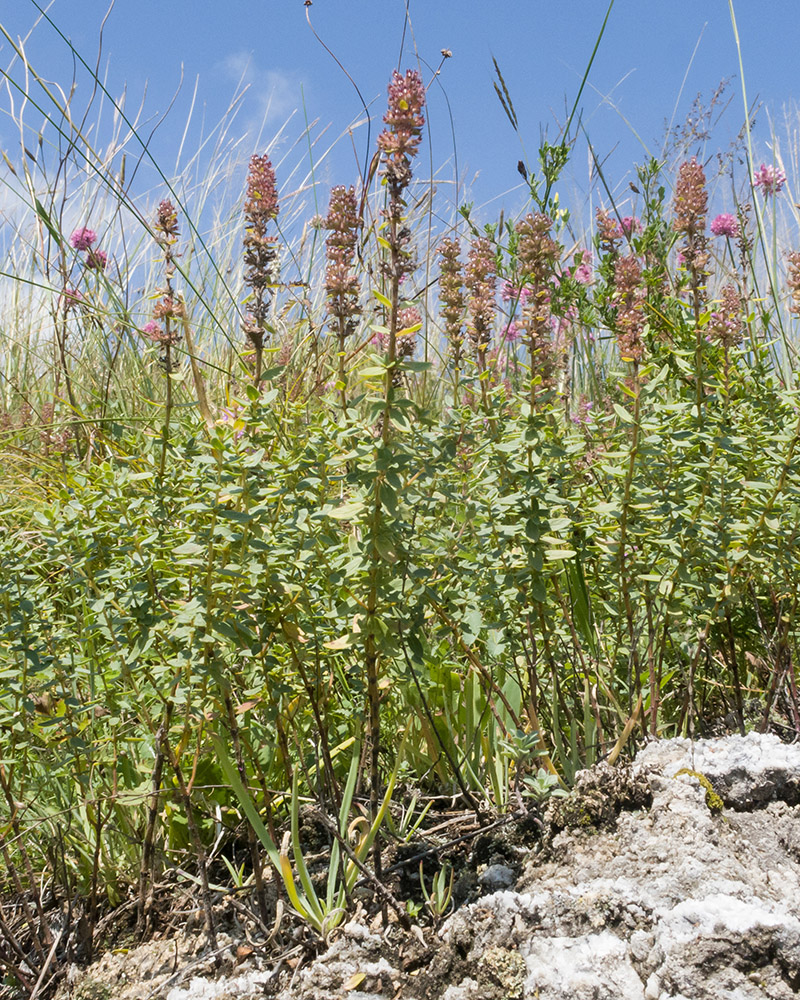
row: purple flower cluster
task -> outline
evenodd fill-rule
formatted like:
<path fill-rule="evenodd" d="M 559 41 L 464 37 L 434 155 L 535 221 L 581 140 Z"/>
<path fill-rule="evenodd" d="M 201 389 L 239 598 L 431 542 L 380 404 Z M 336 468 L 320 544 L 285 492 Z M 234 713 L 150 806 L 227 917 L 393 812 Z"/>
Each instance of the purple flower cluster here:
<path fill-rule="evenodd" d="M 86 262 L 86 268 L 105 271 L 108 261 L 107 255 L 104 251 L 97 249 L 92 249 L 87 253 Z"/>
<path fill-rule="evenodd" d="M 739 233 L 739 223 L 735 216 L 728 213 L 721 213 L 714 218 L 710 225 L 710 230 L 713 235 L 734 238 L 738 237 Z"/>
<path fill-rule="evenodd" d="M 142 332 L 152 341 L 158 343 L 162 343 L 165 335 L 163 327 L 154 320 L 149 320 L 142 328 Z"/>
<path fill-rule="evenodd" d="M 753 183 L 755 187 L 760 187 L 765 198 L 771 195 L 778 195 L 786 182 L 786 175 L 783 170 L 774 166 L 762 163 L 760 167 L 755 173 L 753 179 Z"/>
<path fill-rule="evenodd" d="M 86 227 L 82 227 L 77 229 L 71 234 L 69 242 L 73 248 L 79 251 L 89 251 L 93 245 L 97 240 L 97 236 L 96 232 Z"/>
<path fill-rule="evenodd" d="M 86 227 L 81 227 L 73 231 L 69 239 L 70 244 L 75 250 L 86 253 L 85 264 L 87 268 L 102 271 L 106 269 L 108 260 L 107 255 L 104 251 L 93 248 L 98 238 L 96 232 Z"/>
<path fill-rule="evenodd" d="M 586 286 L 592 285 L 594 278 L 592 268 L 592 258 L 589 250 L 580 250 L 575 253 L 573 260 L 574 265 L 571 271 L 567 272 L 577 283 Z"/>
<path fill-rule="evenodd" d="M 503 302 L 510 302 L 524 304 L 530 296 L 531 292 L 530 288 L 526 286 L 518 287 L 514 286 L 510 281 L 504 281 L 501 291 L 501 297 Z"/>

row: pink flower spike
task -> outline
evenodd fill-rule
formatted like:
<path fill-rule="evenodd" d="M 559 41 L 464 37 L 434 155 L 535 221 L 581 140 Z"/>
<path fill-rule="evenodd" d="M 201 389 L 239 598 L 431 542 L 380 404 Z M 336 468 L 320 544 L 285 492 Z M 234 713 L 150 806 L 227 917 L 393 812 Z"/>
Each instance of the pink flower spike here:
<path fill-rule="evenodd" d="M 723 213 L 716 216 L 712 221 L 710 225 L 710 229 L 713 235 L 735 238 L 739 236 L 739 223 L 734 215 L 727 213 Z"/>
<path fill-rule="evenodd" d="M 89 251 L 97 239 L 97 234 L 92 230 L 85 227 L 81 227 L 73 232 L 70 237 L 69 241 L 72 247 L 79 251 Z"/>
<path fill-rule="evenodd" d="M 620 221 L 620 228 L 623 235 L 629 238 L 641 228 L 640 223 L 638 218 L 633 216 L 625 216 Z"/>
<path fill-rule="evenodd" d="M 755 187 L 760 187 L 765 198 L 771 195 L 778 195 L 786 182 L 786 176 L 784 171 L 771 165 L 762 163 L 760 167 L 754 174 L 753 183 Z"/>

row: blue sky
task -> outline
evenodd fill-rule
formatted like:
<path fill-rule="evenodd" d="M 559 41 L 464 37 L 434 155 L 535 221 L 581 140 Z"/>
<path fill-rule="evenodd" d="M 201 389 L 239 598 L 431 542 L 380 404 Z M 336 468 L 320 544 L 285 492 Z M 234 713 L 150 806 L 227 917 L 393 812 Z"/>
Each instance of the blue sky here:
<path fill-rule="evenodd" d="M 239 141 L 242 158 L 265 147 L 280 133 L 273 158 L 308 164 L 307 143 L 299 141 L 305 119 L 311 120 L 320 199 L 331 183 L 353 183 L 367 150 L 367 129 L 356 89 L 310 29 L 305 16 L 356 83 L 373 116 L 370 152 L 381 127 L 386 85 L 393 68 L 419 65 L 429 83 L 446 47 L 453 52 L 429 90 L 429 150 L 425 150 L 425 173 L 432 167 L 442 181 L 442 197 L 456 201 L 454 160 L 469 189 L 458 188 L 459 200 L 469 195 L 486 217 L 524 202 L 517 160 L 534 161 L 543 127 L 554 140 L 575 95 L 608 7 L 606 0 L 408 0 L 409 21 L 404 0 L 317 0 L 307 9 L 302 0 L 118 0 L 104 26 L 101 73 L 112 96 L 127 92 L 128 113 L 144 98 L 143 119 L 153 124 L 176 97 L 166 121 L 157 129 L 151 146 L 166 173 L 172 173 L 186 122 L 190 119 L 183 160 L 221 118 L 237 92 L 247 87 L 227 136 Z M 582 102 L 584 126 L 612 184 L 625 191 L 635 162 L 661 152 L 665 122 L 682 123 L 699 92 L 707 100 L 725 77 L 731 81 L 718 109 L 730 102 L 710 141 L 691 147 L 705 159 L 726 146 L 744 122 L 738 62 L 727 0 L 616 0 Z M 756 131 L 762 153 L 772 130 L 785 137 L 784 113 L 800 95 L 796 64 L 800 35 L 800 4 L 795 0 L 738 0 L 735 7 L 742 42 L 748 97 L 763 102 Z M 0 7 L 0 23 L 13 38 L 24 37 L 29 62 L 44 78 L 68 91 L 73 73 L 73 54 L 48 23 L 36 23 L 37 11 L 31 0 L 14 0 Z M 102 0 L 53 0 L 48 13 L 91 65 L 97 58 L 99 30 L 108 5 Z M 577 144 L 562 199 L 584 204 L 590 184 L 586 144 Z M 493 55 L 499 63 L 517 111 L 522 141 L 513 131 L 493 90 Z M 15 161 L 20 139 L 8 115 L 11 99 L 0 95 L 0 143 Z M 79 73 L 76 108 L 87 102 L 91 81 Z M 12 51 L 3 38 L 0 65 L 10 67 Z M 155 176 L 143 169 L 142 183 L 155 183 Z M 332 153 L 321 154 L 337 138 Z"/>

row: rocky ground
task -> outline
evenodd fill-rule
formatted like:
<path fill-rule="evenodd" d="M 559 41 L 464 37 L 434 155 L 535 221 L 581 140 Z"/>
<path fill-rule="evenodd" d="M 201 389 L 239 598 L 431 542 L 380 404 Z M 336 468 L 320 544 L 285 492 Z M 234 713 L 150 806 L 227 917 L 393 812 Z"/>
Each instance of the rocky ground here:
<path fill-rule="evenodd" d="M 710 740 L 672 740 L 650 744 L 627 767 L 600 766 L 581 774 L 574 794 L 549 806 L 543 834 L 535 850 L 514 846 L 512 836 L 504 853 L 487 856 L 461 897 L 485 896 L 461 906 L 440 925 L 404 930 L 399 923 L 353 919 L 330 936 L 327 948 L 313 960 L 302 940 L 269 962 L 235 930 L 219 936 L 216 953 L 205 952 L 200 934 L 187 932 L 129 950 L 110 952 L 86 970 L 73 970 L 60 991 L 61 1000 L 216 1000 L 271 996 L 284 1000 L 397 1000 L 745 1000 L 786 1000 L 800 996 L 800 746 L 782 744 L 775 736 L 753 734 Z"/>

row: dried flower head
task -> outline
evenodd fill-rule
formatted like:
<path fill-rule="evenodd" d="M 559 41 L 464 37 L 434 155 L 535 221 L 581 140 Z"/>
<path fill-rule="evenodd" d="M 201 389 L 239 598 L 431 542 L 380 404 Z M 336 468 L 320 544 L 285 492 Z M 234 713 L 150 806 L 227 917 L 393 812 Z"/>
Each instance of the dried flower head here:
<path fill-rule="evenodd" d="M 270 303 L 276 257 L 276 238 L 267 234 L 267 225 L 277 217 L 279 210 L 275 175 L 270 159 L 265 155 L 254 154 L 251 158 L 248 171 L 244 212 L 245 217 L 244 256 L 245 271 L 244 284 L 252 290 L 252 305 L 242 325 L 245 333 L 256 351 L 256 381 L 260 376 L 265 329 Z"/>
<path fill-rule="evenodd" d="M 413 331 L 414 336 L 422 324 L 422 317 L 418 308 L 411 306 L 399 310 L 398 315 L 397 324 L 399 333 L 406 331 Z"/>
<path fill-rule="evenodd" d="M 412 358 L 416 349 L 418 328 L 422 323 L 422 317 L 417 307 L 407 307 L 400 310 L 397 318 L 398 330 L 395 347 L 395 357 L 398 362 Z M 392 384 L 398 388 L 403 382 L 403 370 L 399 367 L 395 367 L 392 372 Z M 387 345 L 385 336 L 379 333 L 371 341 L 384 350 Z"/>
<path fill-rule="evenodd" d="M 267 155 L 252 154 L 249 164 L 246 189 L 245 214 L 247 222 L 258 229 L 265 227 L 267 223 L 277 217 L 279 210 L 275 174 L 271 161 Z"/>
<path fill-rule="evenodd" d="M 160 202 L 157 210 L 155 227 L 159 241 L 173 243 L 178 238 L 178 220 L 177 211 L 171 200 L 165 199 Z"/>
<path fill-rule="evenodd" d="M 460 258 L 460 244 L 458 240 L 446 238 L 441 241 L 438 248 L 440 260 L 439 293 L 442 306 L 445 333 L 450 343 L 454 361 L 456 365 L 460 359 L 463 340 L 463 322 L 465 306 L 465 299 L 462 283 L 462 268 Z"/>
<path fill-rule="evenodd" d="M 616 253 L 623 236 L 622 230 L 616 221 L 607 210 L 599 208 L 596 211 L 596 220 L 597 242 L 600 249 L 608 253 Z"/>
<path fill-rule="evenodd" d="M 406 186 L 410 178 L 410 160 L 418 151 L 425 119 L 422 113 L 426 98 L 424 85 L 417 70 L 407 70 L 404 78 L 395 70 L 388 88 L 388 108 L 383 120 L 388 127 L 378 136 L 378 146 L 384 155 L 387 176 L 401 187 Z"/>
<path fill-rule="evenodd" d="M 556 284 L 555 267 L 561 255 L 561 248 L 551 235 L 553 222 L 548 216 L 539 213 L 527 215 L 516 227 L 518 238 L 518 258 L 527 287 L 527 294 L 523 303 L 521 323 L 525 333 L 531 360 L 531 373 L 535 372 L 541 386 L 546 389 L 554 387 L 557 368 L 557 353 L 552 338 L 551 288 Z M 532 382 L 532 394 L 536 390 Z"/>
<path fill-rule="evenodd" d="M 721 343 L 726 350 L 738 344 L 741 340 L 742 323 L 740 317 L 740 301 L 738 292 L 732 284 L 726 284 L 722 290 L 719 309 L 711 313 L 708 328 L 709 336 Z"/>
<path fill-rule="evenodd" d="M 181 299 L 175 299 L 172 295 L 168 294 L 163 296 L 153 309 L 153 318 L 156 320 L 176 320 L 184 319 L 186 315 L 185 305 Z"/>
<path fill-rule="evenodd" d="M 71 235 L 69 241 L 72 247 L 79 251 L 88 251 L 97 240 L 97 236 L 96 232 L 86 227 L 82 227 L 75 230 Z"/>
<path fill-rule="evenodd" d="M 760 167 L 755 173 L 753 179 L 753 185 L 760 188 L 765 198 L 771 195 L 777 195 L 782 189 L 786 182 L 786 175 L 783 170 L 774 166 L 762 163 Z"/>
<path fill-rule="evenodd" d="M 614 270 L 614 298 L 617 304 L 616 321 L 618 349 L 623 360 L 637 362 L 643 357 L 644 349 L 642 336 L 645 320 L 643 311 L 645 296 L 642 280 L 642 269 L 635 256 L 629 255 L 616 260 Z"/>
<path fill-rule="evenodd" d="M 707 210 L 707 198 L 705 172 L 702 166 L 694 157 L 680 165 L 674 199 L 675 218 L 672 225 L 676 231 L 690 234 L 701 233 L 704 229 Z"/>
<path fill-rule="evenodd" d="M 552 277 L 554 265 L 559 259 L 561 249 L 556 241 L 550 235 L 553 223 L 549 217 L 541 213 L 529 214 L 515 226 L 519 238 L 518 247 L 518 258 L 526 283 L 538 284 L 549 281 Z"/>
<path fill-rule="evenodd" d="M 702 288 L 709 259 L 707 238 L 705 233 L 707 206 L 707 196 L 705 175 L 702 165 L 694 158 L 680 165 L 675 191 L 674 201 L 675 217 L 673 221 L 674 231 L 684 234 L 684 241 L 678 252 L 690 275 L 696 313 L 699 313 Z"/>
<path fill-rule="evenodd" d="M 793 251 L 787 254 L 787 258 L 789 263 L 787 281 L 787 285 L 790 291 L 792 302 L 789 310 L 794 314 L 800 314 L 800 251 Z"/>
<path fill-rule="evenodd" d="M 344 336 L 352 332 L 355 318 L 361 311 L 358 303 L 360 287 L 358 279 L 352 272 L 358 235 L 359 220 L 357 210 L 355 191 L 353 187 L 336 186 L 331 191 L 328 214 L 321 222 L 321 227 L 329 231 L 326 241 L 326 253 L 328 261 L 325 279 L 328 312 L 337 322 L 339 335 Z"/>
<path fill-rule="evenodd" d="M 495 293 L 496 278 L 494 253 L 490 241 L 485 238 L 477 238 L 469 251 L 465 277 L 466 285 L 469 293 L 468 306 L 470 317 L 468 332 L 478 364 L 482 370 L 485 366 L 486 352 L 490 344 L 492 327 L 496 310 Z"/>

